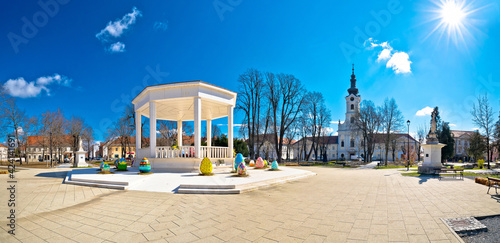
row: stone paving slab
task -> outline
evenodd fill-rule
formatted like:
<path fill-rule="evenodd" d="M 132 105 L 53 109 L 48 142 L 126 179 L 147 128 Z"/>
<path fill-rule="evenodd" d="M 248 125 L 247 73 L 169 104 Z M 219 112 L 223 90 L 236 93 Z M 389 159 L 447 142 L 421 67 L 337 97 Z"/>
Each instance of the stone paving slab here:
<path fill-rule="evenodd" d="M 299 167 L 314 172 L 317 176 L 238 195 L 188 195 L 135 191 L 119 191 L 62 184 L 64 169 L 18 171 L 18 207 L 17 233 L 15 237 L 6 234 L 6 193 L 0 193 L 0 242 L 142 242 L 149 241 L 172 242 L 221 242 L 225 241 L 234 242 L 387 242 L 392 241 L 415 242 L 460 242 L 440 219 L 500 214 L 500 204 L 486 193 L 487 188 L 468 179 L 461 181 L 440 181 L 436 178 L 402 176 L 397 170 L 347 169 L 312 167 Z M 0 175 L 0 182 L 6 185 L 6 175 Z"/>

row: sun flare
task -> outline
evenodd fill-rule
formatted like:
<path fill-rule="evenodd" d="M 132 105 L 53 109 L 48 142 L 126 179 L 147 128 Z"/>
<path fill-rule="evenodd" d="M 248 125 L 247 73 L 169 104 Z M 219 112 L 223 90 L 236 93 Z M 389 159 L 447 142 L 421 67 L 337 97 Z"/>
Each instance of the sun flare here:
<path fill-rule="evenodd" d="M 458 3 L 454 1 L 447 1 L 442 5 L 441 14 L 442 22 L 446 23 L 444 24 L 455 26 L 460 25 L 466 16 L 463 6 Z"/>
<path fill-rule="evenodd" d="M 473 1 L 467 0 L 430 0 L 435 5 L 429 11 L 433 15 L 429 18 L 429 22 L 433 22 L 436 24 L 426 38 L 430 37 L 432 35 L 436 34 L 436 35 L 440 41 L 444 37 L 449 45 L 451 41 L 456 47 L 474 40 L 474 34 L 470 32 L 475 30 L 473 15 L 479 10 L 485 7 L 485 6 L 478 8 L 477 6 L 473 6 Z"/>

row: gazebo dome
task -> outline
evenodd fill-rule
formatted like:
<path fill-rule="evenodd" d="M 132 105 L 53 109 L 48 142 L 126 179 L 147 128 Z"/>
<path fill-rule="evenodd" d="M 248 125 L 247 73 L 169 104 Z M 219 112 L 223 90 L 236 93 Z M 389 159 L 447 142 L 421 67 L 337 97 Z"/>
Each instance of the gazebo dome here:
<path fill-rule="evenodd" d="M 228 116 L 227 105 L 235 106 L 237 93 L 202 81 L 188 81 L 186 82 L 180 82 L 148 86 L 135 97 L 132 102 L 136 111 L 140 111 L 143 116 L 150 117 L 149 110 L 149 102 L 154 101 L 156 104 L 156 118 L 161 120 L 182 121 L 194 121 L 194 112 L 193 99 L 200 96 L 202 105 L 201 116 L 201 120 L 211 120 Z"/>

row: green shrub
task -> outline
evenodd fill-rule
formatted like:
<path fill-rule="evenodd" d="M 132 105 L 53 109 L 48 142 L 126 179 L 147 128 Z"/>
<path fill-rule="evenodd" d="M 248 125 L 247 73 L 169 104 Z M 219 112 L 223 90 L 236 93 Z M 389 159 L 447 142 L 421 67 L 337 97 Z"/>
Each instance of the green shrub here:
<path fill-rule="evenodd" d="M 477 162 L 479 168 L 482 169 L 484 168 L 484 163 L 485 163 L 484 159 L 479 159 Z"/>

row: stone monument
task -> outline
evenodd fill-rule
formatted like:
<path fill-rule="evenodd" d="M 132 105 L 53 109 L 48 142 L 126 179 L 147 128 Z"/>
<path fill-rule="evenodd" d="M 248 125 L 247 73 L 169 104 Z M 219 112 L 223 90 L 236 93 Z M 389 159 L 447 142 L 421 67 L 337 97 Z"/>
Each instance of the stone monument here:
<path fill-rule="evenodd" d="M 78 151 L 75 152 L 75 161 L 74 166 L 77 167 L 87 167 L 88 165 L 85 161 L 85 157 L 86 151 L 83 151 L 82 145 L 82 141 L 83 140 L 79 139 L 79 147 Z"/>
<path fill-rule="evenodd" d="M 446 144 L 442 144 L 438 141 L 436 132 L 437 126 L 436 116 L 437 114 L 433 111 L 431 121 L 431 128 L 426 138 L 426 143 L 421 145 L 424 150 L 424 161 L 421 166 L 418 167 L 418 172 L 422 174 L 434 174 L 436 170 L 442 168 L 441 157 L 441 148 L 447 145 Z"/>

